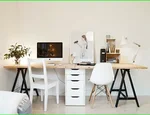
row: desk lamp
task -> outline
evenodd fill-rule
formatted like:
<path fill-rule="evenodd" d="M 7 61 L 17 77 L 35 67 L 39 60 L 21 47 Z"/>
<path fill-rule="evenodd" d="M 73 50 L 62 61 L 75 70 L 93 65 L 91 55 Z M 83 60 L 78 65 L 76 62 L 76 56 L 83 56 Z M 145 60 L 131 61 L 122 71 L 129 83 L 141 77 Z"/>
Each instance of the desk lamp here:
<path fill-rule="evenodd" d="M 136 45 L 138 48 L 134 56 L 132 61 L 133 61 L 134 64 L 135 62 L 135 60 L 140 49 L 141 45 L 137 44 L 139 43 L 132 42 L 132 44 Z M 120 44 L 122 46 L 127 45 L 129 43 L 127 37 L 123 37 Z"/>

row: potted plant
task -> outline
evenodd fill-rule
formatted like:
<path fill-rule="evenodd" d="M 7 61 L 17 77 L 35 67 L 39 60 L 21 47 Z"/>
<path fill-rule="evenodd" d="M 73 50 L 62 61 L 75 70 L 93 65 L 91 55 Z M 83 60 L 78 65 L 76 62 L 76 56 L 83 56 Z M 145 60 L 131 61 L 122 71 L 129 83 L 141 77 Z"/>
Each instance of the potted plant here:
<path fill-rule="evenodd" d="M 27 55 L 31 56 L 30 55 L 29 53 L 28 55 L 28 53 L 30 49 L 31 48 L 28 48 L 22 45 L 18 45 L 17 42 L 15 45 L 11 45 L 9 49 L 8 48 L 9 53 L 4 54 L 4 59 L 15 58 L 15 64 L 20 64 L 20 58 L 22 58 Z"/>

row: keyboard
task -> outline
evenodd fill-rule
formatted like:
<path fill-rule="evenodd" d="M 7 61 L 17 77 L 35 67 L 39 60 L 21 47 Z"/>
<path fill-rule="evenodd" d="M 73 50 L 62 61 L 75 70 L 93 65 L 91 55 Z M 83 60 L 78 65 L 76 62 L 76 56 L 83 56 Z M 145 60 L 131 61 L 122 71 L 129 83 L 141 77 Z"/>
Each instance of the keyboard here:
<path fill-rule="evenodd" d="M 96 63 L 77 63 L 77 65 L 84 66 L 95 66 Z"/>

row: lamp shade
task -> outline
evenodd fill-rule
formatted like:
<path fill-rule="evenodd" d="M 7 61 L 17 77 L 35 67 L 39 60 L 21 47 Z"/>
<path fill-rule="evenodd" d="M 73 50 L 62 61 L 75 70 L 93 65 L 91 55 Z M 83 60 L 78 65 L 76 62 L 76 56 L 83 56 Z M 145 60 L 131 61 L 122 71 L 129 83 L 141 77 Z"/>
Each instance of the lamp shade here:
<path fill-rule="evenodd" d="M 127 37 L 122 37 L 122 39 L 120 43 L 120 46 L 123 46 L 128 44 L 128 40 Z"/>

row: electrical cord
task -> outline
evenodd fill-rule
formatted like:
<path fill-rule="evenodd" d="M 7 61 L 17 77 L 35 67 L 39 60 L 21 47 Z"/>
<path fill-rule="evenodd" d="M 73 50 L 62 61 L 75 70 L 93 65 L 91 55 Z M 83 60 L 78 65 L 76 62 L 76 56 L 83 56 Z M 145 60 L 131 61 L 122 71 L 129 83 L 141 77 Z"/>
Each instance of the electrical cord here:
<path fill-rule="evenodd" d="M 60 79 L 56 70 L 54 68 L 54 70 L 59 81 L 60 81 L 65 84 L 65 82 Z"/>

